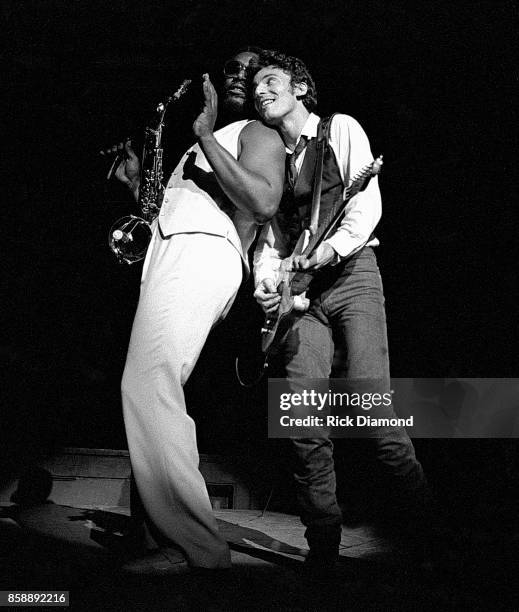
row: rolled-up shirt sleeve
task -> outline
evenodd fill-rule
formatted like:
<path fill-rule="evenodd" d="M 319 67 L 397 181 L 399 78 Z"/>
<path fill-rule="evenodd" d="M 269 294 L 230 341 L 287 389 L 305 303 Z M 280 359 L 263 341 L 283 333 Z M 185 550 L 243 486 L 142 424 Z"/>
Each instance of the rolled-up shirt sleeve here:
<path fill-rule="evenodd" d="M 381 217 L 382 209 L 381 198 L 377 175 L 371 179 L 365 190 L 354 196 L 347 205 L 343 219 L 336 231 L 325 242 L 331 245 L 341 259 L 348 257 L 366 245 L 375 246 L 379 244 L 378 240 L 372 236 L 373 232 Z M 345 188 L 362 168 L 374 160 L 368 139 L 364 131 L 358 122 L 350 116 L 344 115 L 336 115 L 332 122 L 330 133 L 330 145 L 334 151 Z"/>

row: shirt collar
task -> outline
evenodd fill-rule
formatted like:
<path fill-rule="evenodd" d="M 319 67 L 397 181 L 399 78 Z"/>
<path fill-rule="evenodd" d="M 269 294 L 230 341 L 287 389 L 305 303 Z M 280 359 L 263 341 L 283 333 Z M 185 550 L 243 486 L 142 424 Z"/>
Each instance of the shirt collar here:
<path fill-rule="evenodd" d="M 300 135 L 296 143 L 296 146 L 299 141 L 302 135 L 306 136 L 308 140 L 317 136 L 317 131 L 320 117 L 315 114 L 311 112 L 308 117 L 303 127 Z M 291 154 L 292 151 L 287 147 L 286 148 L 287 154 Z"/>

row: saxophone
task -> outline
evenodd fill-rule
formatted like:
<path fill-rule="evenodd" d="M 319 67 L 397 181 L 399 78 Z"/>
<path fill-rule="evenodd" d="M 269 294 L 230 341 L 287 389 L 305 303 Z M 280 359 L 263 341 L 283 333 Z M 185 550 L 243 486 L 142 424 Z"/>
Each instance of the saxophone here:
<path fill-rule="evenodd" d="M 146 127 L 145 131 L 141 167 L 141 176 L 138 202 L 141 212 L 141 216 L 129 215 L 118 219 L 109 230 L 108 241 L 109 247 L 116 256 L 118 261 L 130 265 L 143 259 L 150 242 L 152 234 L 151 225 L 159 212 L 162 201 L 164 188 L 162 184 L 163 175 L 162 166 L 163 150 L 161 144 L 165 113 L 170 102 L 176 101 L 186 92 L 191 80 L 184 80 L 178 90 L 164 102 L 160 102 L 157 106 L 155 127 Z"/>

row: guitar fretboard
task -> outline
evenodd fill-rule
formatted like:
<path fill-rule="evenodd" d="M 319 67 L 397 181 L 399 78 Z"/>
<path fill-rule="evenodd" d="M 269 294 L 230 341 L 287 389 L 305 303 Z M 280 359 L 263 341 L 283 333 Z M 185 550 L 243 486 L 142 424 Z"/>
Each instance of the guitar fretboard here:
<path fill-rule="evenodd" d="M 379 173 L 383 163 L 381 155 L 377 160 L 365 166 L 352 180 L 351 184 L 346 188 L 343 200 L 338 199 L 333 205 L 330 211 L 320 225 L 317 231 L 310 239 L 308 244 L 302 253 L 305 257 L 309 258 L 319 246 L 331 233 L 339 221 L 348 203 L 356 194 L 365 189 L 371 177 Z M 300 271 L 295 273 L 291 281 L 291 289 L 293 295 L 298 295 L 305 292 L 313 278 L 313 272 Z"/>
<path fill-rule="evenodd" d="M 344 198 L 340 201 L 335 202 L 326 217 L 321 223 L 316 233 L 311 238 L 303 253 L 308 258 L 329 235 L 349 202 L 354 196 L 365 188 L 373 175 L 379 172 L 382 162 L 381 157 L 376 161 L 365 166 L 352 180 L 351 184 L 346 188 Z M 376 171 L 374 172 L 375 165 L 377 162 Z"/>

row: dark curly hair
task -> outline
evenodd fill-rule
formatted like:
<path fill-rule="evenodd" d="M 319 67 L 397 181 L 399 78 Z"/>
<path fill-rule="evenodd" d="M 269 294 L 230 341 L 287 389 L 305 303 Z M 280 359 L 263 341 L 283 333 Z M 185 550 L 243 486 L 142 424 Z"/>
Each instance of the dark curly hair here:
<path fill-rule="evenodd" d="M 257 46 L 249 45 L 250 46 L 245 46 L 241 47 L 235 51 L 232 55 L 233 56 L 237 55 L 241 53 L 248 52 L 257 54 L 258 56 L 265 51 L 264 50 L 264 49 Z"/>
<path fill-rule="evenodd" d="M 291 76 L 291 86 L 302 83 L 307 84 L 307 91 L 305 95 L 300 98 L 308 111 L 313 111 L 317 105 L 317 93 L 315 83 L 306 66 L 301 60 L 295 57 L 286 55 L 274 50 L 263 50 L 259 55 L 258 63 L 254 63 L 254 73 L 263 67 L 272 66 L 279 68 Z"/>

